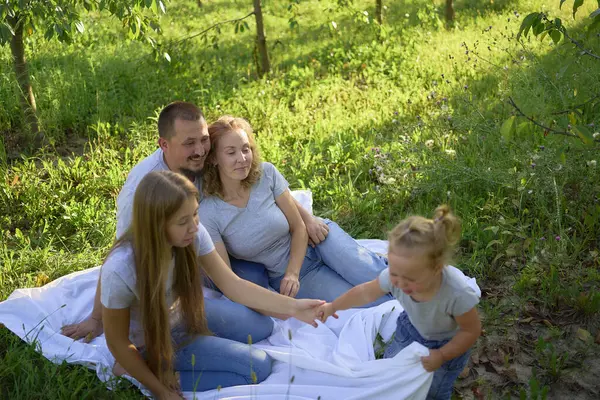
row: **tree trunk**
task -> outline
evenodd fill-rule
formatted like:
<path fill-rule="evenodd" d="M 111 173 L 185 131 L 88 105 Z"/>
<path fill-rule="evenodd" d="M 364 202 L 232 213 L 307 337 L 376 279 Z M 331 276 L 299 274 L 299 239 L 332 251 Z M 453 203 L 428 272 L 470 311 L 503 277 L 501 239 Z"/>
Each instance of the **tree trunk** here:
<path fill-rule="evenodd" d="M 15 33 L 11 40 L 10 44 L 17 81 L 21 90 L 20 100 L 26 123 L 33 134 L 39 133 L 39 127 L 36 112 L 36 103 L 29 77 L 28 67 L 26 62 L 25 55 L 23 37 L 23 25 L 18 19 L 18 15 L 13 18 L 9 18 L 9 22 L 13 28 Z"/>
<path fill-rule="evenodd" d="M 451 0 L 446 0 L 446 10 L 445 8 L 446 20 L 448 22 L 450 22 L 454 20 L 455 14 L 453 7 L 453 1 Z"/>
<path fill-rule="evenodd" d="M 263 77 L 266 73 L 270 72 L 270 63 L 268 55 L 266 40 L 264 29 L 263 18 L 261 4 L 261 0 L 253 0 L 254 6 L 254 13 L 256 21 L 256 44 L 258 49 L 260 65 L 257 65 L 258 72 L 258 76 Z"/>
<path fill-rule="evenodd" d="M 377 22 L 381 25 L 383 23 L 382 10 L 383 6 L 382 4 L 382 0 L 376 0 L 376 6 L 375 13 Z"/>

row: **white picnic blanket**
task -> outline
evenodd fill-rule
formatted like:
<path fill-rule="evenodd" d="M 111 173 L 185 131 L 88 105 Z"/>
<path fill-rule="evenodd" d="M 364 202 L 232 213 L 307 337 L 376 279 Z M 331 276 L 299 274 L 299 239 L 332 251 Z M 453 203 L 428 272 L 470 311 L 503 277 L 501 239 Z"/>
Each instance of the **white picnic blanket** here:
<path fill-rule="evenodd" d="M 391 359 L 375 360 L 373 345 L 378 332 L 386 342 L 391 338 L 401 306 L 394 300 L 369 309 L 357 309 L 341 312 L 339 320 L 331 319 L 315 328 L 293 319 L 285 321 L 277 320 L 271 337 L 254 345 L 264 350 L 275 360 L 272 374 L 259 385 L 239 386 L 199 393 L 184 393 L 188 399 L 273 399 L 306 400 L 310 399 L 333 400 L 377 400 L 424 399 L 431 383 L 432 375 L 423 369 L 420 357 L 428 354 L 428 349 L 415 342 Z M 99 271 L 97 267 L 64 276 L 40 288 L 19 289 L 14 291 L 5 302 L 0 303 L 0 322 L 27 342 L 38 341 L 40 350 L 46 358 L 55 363 L 67 362 L 84 365 L 96 371 L 99 378 L 110 386 L 111 372 L 114 359 L 108 349 L 103 335 L 86 344 L 60 335 L 60 328 L 64 325 L 81 321 L 91 313 Z M 379 240 L 359 240 L 360 244 L 377 252 L 387 253 L 387 242 Z M 464 278 L 480 293 L 474 278 Z M 205 296 L 219 296 L 214 292 L 207 290 Z"/>

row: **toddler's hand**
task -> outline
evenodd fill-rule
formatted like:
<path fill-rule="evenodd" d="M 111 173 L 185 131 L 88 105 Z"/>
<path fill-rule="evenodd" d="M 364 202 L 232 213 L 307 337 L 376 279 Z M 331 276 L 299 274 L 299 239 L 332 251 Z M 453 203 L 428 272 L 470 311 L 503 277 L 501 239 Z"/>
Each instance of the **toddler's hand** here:
<path fill-rule="evenodd" d="M 338 318 L 339 318 L 333 307 L 332 303 L 326 303 L 321 306 L 317 314 L 320 321 L 324 323 L 327 319 L 328 317 L 332 316 L 337 319 Z"/>
<path fill-rule="evenodd" d="M 425 370 L 429 372 L 432 372 L 438 369 L 444 362 L 443 356 L 441 351 L 437 349 L 430 349 L 430 354 L 427 356 L 421 358 L 422 363 Z"/>

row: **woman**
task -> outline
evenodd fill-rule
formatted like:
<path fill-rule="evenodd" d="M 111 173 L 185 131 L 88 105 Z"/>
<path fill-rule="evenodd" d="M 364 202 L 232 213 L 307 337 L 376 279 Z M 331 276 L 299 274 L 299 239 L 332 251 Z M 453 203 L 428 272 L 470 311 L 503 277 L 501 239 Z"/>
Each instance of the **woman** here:
<path fill-rule="evenodd" d="M 271 361 L 265 352 L 240 343 L 210 335 L 205 318 L 201 279 L 203 269 L 216 285 L 233 301 L 274 313 L 291 315 L 315 326 L 316 310 L 323 302 L 316 300 L 296 300 L 270 292 L 238 277 L 226 266 L 214 247 L 206 230 L 198 221 L 198 191 L 192 183 L 182 175 L 170 171 L 150 172 L 139 184 L 134 197 L 132 224 L 127 232 L 115 243 L 101 269 L 101 291 L 102 313 L 107 344 L 116 361 L 114 373 L 124 372 L 136 379 L 160 399 L 181 399 L 181 391 L 201 391 L 228 386 L 260 382 L 270 374 Z M 174 375 L 175 370 L 179 373 L 180 381 Z"/>
<path fill-rule="evenodd" d="M 208 231 L 220 256 L 228 262 L 228 253 L 237 258 L 263 264 L 268 272 L 270 286 L 286 296 L 304 298 L 320 298 L 331 301 L 355 285 L 374 279 L 387 267 L 387 260 L 361 247 L 336 225 L 329 221 L 329 234 L 325 241 L 315 247 L 309 246 L 306 228 L 293 202 L 286 180 L 271 163 L 261 163 L 250 125 L 243 119 L 226 116 L 210 125 L 209 132 L 212 149 L 206 161 L 203 188 L 205 196 L 200 205 L 202 223 Z M 374 305 L 392 299 L 387 295 L 370 304 Z"/>

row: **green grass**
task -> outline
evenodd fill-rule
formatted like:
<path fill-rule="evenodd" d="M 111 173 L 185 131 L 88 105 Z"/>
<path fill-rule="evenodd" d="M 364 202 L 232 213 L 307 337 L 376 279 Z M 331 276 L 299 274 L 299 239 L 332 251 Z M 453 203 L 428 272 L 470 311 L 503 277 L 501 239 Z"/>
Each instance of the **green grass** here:
<path fill-rule="evenodd" d="M 385 232 L 409 213 L 430 214 L 439 203 L 448 202 L 463 220 L 464 230 L 456 265 L 477 279 L 484 292 L 482 307 L 487 335 L 477 347 L 484 352 L 488 340 L 499 340 L 522 328 L 510 321 L 534 316 L 535 327 L 532 340 L 520 346 L 534 355 L 525 366 L 536 369 L 539 385 L 559 385 L 563 376 L 557 368 L 576 368 L 567 363 L 548 363 L 548 350 L 536 351 L 537 338 L 554 341 L 552 352 L 580 352 L 570 323 L 597 334 L 600 297 L 595 289 L 600 284 L 598 238 L 600 227 L 600 170 L 591 162 L 598 159 L 598 149 L 561 136 L 543 134 L 542 130 L 526 124 L 508 141 L 499 134 L 501 124 L 514 112 L 506 100 L 510 95 L 523 111 L 541 121 L 563 123 L 566 116 L 552 114 L 583 102 L 600 91 L 597 60 L 580 56 L 567 42 L 555 46 L 532 37 L 520 44 L 514 39 L 524 15 L 544 7 L 564 19 L 572 33 L 598 54 L 600 47 L 597 37 L 584 38 L 583 21 L 591 9 L 590 3 L 572 20 L 568 7 L 558 10 L 558 1 L 455 1 L 457 19 L 454 29 L 445 29 L 442 4 L 410 0 L 387 3 L 384 40 L 380 41 L 381 30 L 352 10 L 374 12 L 374 1 L 356 1 L 352 9 L 332 6 L 334 2 L 302 1 L 299 5 L 299 30 L 289 31 L 287 2 L 265 2 L 265 21 L 274 72 L 260 81 L 255 74 L 252 31 L 235 35 L 232 28 L 223 28 L 216 48 L 198 38 L 167 47 L 173 62 L 153 59 L 144 44 L 126 42 L 117 22 L 101 14 L 85 18 L 86 31 L 69 46 L 34 35 L 26 43 L 41 122 L 50 144 L 43 149 L 18 154 L 11 143 L 23 130 L 9 48 L 0 49 L 0 125 L 4 143 L 0 147 L 0 225 L 3 237 L 0 253 L 0 299 L 5 299 L 15 288 L 41 285 L 64 274 L 99 264 L 115 236 L 114 201 L 129 169 L 156 147 L 156 113 L 171 100 L 182 99 L 200 104 L 211 121 L 224 113 L 246 117 L 254 125 L 263 157 L 278 166 L 294 187 L 312 189 L 316 214 L 334 219 L 355 237 L 385 238 Z M 57 399 L 84 389 L 94 397 L 129 397 L 135 392 L 109 392 L 84 368 L 52 365 L 5 330 L 0 330 L 0 398 L 28 398 L 30 392 Z M 164 40 L 173 41 L 197 32 L 218 21 L 244 16 L 252 8 L 249 1 L 213 0 L 200 9 L 195 1 L 172 1 L 163 20 Z M 476 384 L 497 396 L 531 389 L 528 381 L 499 385 L 479 380 Z M 565 332 L 563 337 L 549 339 L 544 319 Z M 586 122 L 600 128 L 600 112 L 591 111 Z M 508 353 L 508 362 L 523 363 L 516 352 Z M 597 354 L 598 346 L 590 345 L 584 355 Z"/>

